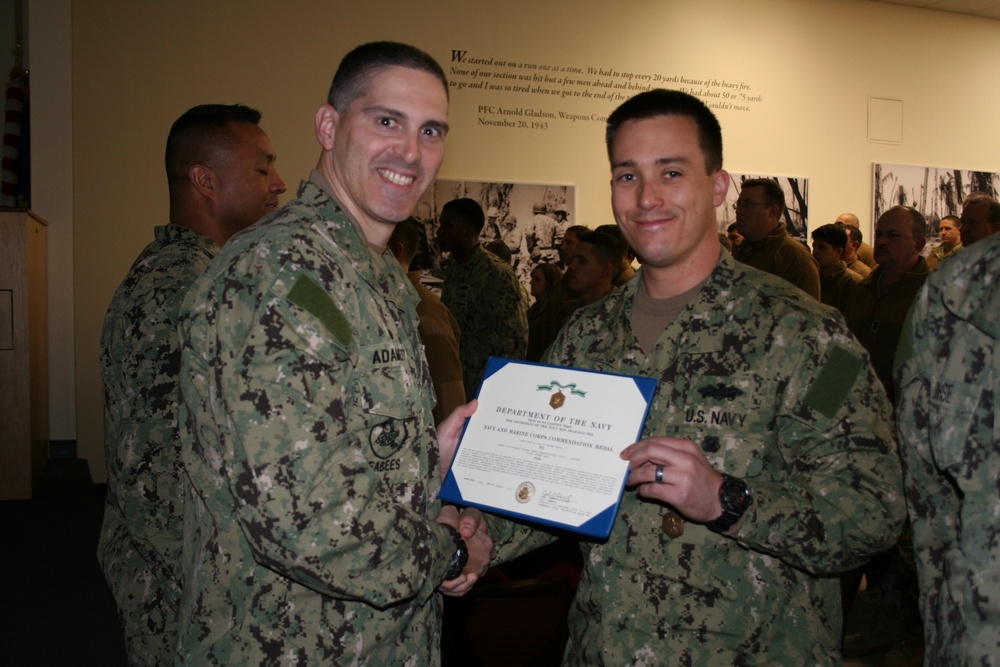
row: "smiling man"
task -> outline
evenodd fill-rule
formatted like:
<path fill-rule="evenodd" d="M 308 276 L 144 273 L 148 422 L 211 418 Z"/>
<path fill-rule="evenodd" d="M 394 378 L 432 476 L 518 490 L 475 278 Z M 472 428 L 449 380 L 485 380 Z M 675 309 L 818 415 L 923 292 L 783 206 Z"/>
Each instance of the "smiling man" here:
<path fill-rule="evenodd" d="M 723 203 L 731 179 L 722 168 L 721 130 L 715 115 L 698 99 L 678 91 L 651 90 L 626 101 L 607 118 L 612 205 L 617 224 L 643 264 L 636 278 L 574 315 L 546 353 L 548 363 L 657 378 L 659 382 L 640 441 L 625 449 L 633 492 L 626 492 L 609 540 L 584 543 L 584 573 L 570 613 L 570 639 L 564 665 L 639 665 L 839 664 L 841 609 L 837 572 L 855 566 L 892 542 L 904 519 L 900 465 L 888 430 L 889 405 L 860 348 L 838 315 L 779 278 L 736 262 L 720 245 L 714 208 Z M 539 533 L 494 534 L 504 559 L 547 539 Z"/>
<path fill-rule="evenodd" d="M 208 104 L 189 109 L 171 126 L 165 153 L 170 205 L 169 224 L 154 228 L 155 239 L 140 254 L 115 293 L 105 318 L 100 347 L 108 486 L 98 557 L 117 604 L 130 665 L 172 664 L 180 596 L 181 549 L 183 534 L 183 472 L 177 428 L 181 342 L 177 332 L 178 315 L 185 293 L 229 238 L 276 208 L 285 186 L 275 168 L 275 152 L 267 135 L 258 125 L 261 113 L 243 105 Z"/>
<path fill-rule="evenodd" d="M 417 294 L 386 245 L 397 223 L 407 218 L 422 193 L 433 182 L 443 159 L 448 112 L 447 80 L 439 65 L 423 51 L 400 43 L 380 42 L 360 46 L 345 57 L 334 78 L 328 101 L 316 112 L 315 129 L 322 151 L 317 168 L 286 207 L 228 245 L 188 295 L 182 320 L 183 459 L 192 485 L 185 516 L 184 580 L 178 660 L 186 664 L 435 665 L 439 660 L 441 598 L 435 592 L 462 594 L 487 567 L 492 544 L 471 511 L 459 530 L 455 509 L 440 512 L 435 496 L 468 408 L 441 423 L 441 454 L 432 416 L 434 390 L 417 331 Z"/>

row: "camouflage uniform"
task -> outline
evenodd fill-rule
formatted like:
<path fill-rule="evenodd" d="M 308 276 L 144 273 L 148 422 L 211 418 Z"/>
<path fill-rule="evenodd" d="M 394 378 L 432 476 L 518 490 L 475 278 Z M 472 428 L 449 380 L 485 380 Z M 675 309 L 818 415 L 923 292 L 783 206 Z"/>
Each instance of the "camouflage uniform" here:
<path fill-rule="evenodd" d="M 341 207 L 329 196 L 316 171 L 290 204 L 233 238 L 189 294 L 181 321 L 184 343 L 181 376 L 183 457 L 192 488 L 185 505 L 184 592 L 181 605 L 179 659 L 192 664 L 435 665 L 439 663 L 440 596 L 434 594 L 448 567 L 454 547 L 444 527 L 434 521 L 441 469 L 431 412 L 433 388 L 416 329 L 416 293 L 390 252 L 377 256 Z"/>
<path fill-rule="evenodd" d="M 155 227 L 155 240 L 142 251 L 112 298 L 104 323 L 100 347 L 108 486 L 103 523 L 97 555 L 117 603 L 130 664 L 162 665 L 172 662 L 176 637 L 183 521 L 180 450 L 177 430 L 178 384 L 181 347 L 176 328 L 178 314 L 187 289 L 202 274 L 219 249 L 213 241 L 177 224 Z"/>
<path fill-rule="evenodd" d="M 943 244 L 933 248 L 926 258 L 928 264 L 929 270 L 935 270 L 944 260 L 953 256 L 964 248 L 960 242 L 949 251 Z"/>
<path fill-rule="evenodd" d="M 529 229 L 526 234 L 526 246 L 530 256 L 530 262 L 532 266 L 544 262 L 555 263 L 559 261 L 558 249 L 562 240 L 562 230 L 557 221 L 545 212 L 534 213 Z"/>
<path fill-rule="evenodd" d="M 838 579 L 828 575 L 854 567 L 894 542 L 904 518 L 900 465 L 888 427 L 888 404 L 863 352 L 835 311 L 808 299 L 785 282 L 736 262 L 728 253 L 721 253 L 718 265 L 698 295 L 666 329 L 647 358 L 638 346 L 630 322 L 639 279 L 576 313 L 547 352 L 550 363 L 654 377 L 660 380 L 642 436 L 668 436 L 698 441 L 713 467 L 746 480 L 756 501 L 731 535 L 719 535 L 698 524 L 686 523 L 682 536 L 672 539 L 660 528 L 669 508 L 627 490 L 609 540 L 584 545 L 584 572 L 570 615 L 570 643 L 563 663 L 570 665 L 840 665 L 841 604 Z M 524 535 L 496 535 L 504 559 L 545 539 L 538 531 L 519 544 Z"/>
<path fill-rule="evenodd" d="M 905 473 L 905 485 L 920 585 L 921 609 L 924 619 L 925 665 L 996 665 L 1000 659 L 1000 497 L 999 485 L 1000 439 L 997 435 L 998 414 L 996 393 L 1000 379 L 1000 358 L 996 355 L 1000 329 L 996 314 L 1000 311 L 1000 237 L 992 236 L 962 251 L 929 277 L 914 303 L 900 342 L 895 371 L 900 393 L 896 414 Z"/>
<path fill-rule="evenodd" d="M 466 397 L 469 401 L 476 396 L 489 355 L 521 359 L 526 355 L 528 330 L 527 319 L 527 297 L 509 264 L 477 245 L 471 255 L 463 264 L 453 263 L 446 273 L 441 299 L 458 321 L 461 334 L 460 353 Z"/>

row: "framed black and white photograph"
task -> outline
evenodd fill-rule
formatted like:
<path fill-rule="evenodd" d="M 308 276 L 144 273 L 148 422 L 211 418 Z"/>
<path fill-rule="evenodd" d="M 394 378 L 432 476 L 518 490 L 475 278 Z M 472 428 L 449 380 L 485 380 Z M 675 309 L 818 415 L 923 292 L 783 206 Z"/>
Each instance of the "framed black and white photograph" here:
<path fill-rule="evenodd" d="M 719 231 L 724 234 L 730 225 L 736 222 L 735 203 L 742 189 L 743 184 L 746 180 L 765 178 L 777 181 L 785 196 L 786 211 L 782 219 L 790 235 L 805 243 L 808 241 L 808 178 L 791 176 L 746 174 L 730 172 L 731 182 L 725 203 L 716 210 Z"/>
<path fill-rule="evenodd" d="M 413 215 L 423 226 L 426 241 L 411 268 L 424 271 L 426 282 L 433 284 L 443 276 L 442 253 L 435 240 L 440 212 L 445 203 L 458 198 L 472 198 L 482 206 L 486 220 L 480 236 L 487 249 L 509 260 L 520 281 L 530 293 L 530 272 L 540 262 L 558 263 L 558 249 L 565 229 L 575 224 L 575 189 L 574 185 L 509 183 L 438 179 L 418 202 Z"/>
<path fill-rule="evenodd" d="M 934 240 L 938 238 L 940 219 L 947 215 L 960 215 L 963 200 L 974 192 L 983 192 L 996 199 L 1000 190 L 1000 173 L 966 170 L 951 168 L 873 163 L 873 222 L 877 220 L 888 209 L 897 205 L 912 206 L 921 212 L 927 220 L 929 245 L 935 245 Z"/>

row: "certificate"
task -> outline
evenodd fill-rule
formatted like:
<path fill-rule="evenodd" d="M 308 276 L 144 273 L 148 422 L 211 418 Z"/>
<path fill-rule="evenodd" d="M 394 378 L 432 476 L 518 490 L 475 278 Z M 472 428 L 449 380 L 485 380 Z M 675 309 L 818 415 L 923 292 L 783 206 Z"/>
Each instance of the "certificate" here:
<path fill-rule="evenodd" d="M 609 536 L 627 479 L 628 462 L 618 457 L 623 448 L 639 439 L 656 384 L 654 379 L 612 374 L 491 357 L 478 397 L 479 407 L 466 425 L 453 462 L 439 496 L 445 500 L 601 538 Z"/>

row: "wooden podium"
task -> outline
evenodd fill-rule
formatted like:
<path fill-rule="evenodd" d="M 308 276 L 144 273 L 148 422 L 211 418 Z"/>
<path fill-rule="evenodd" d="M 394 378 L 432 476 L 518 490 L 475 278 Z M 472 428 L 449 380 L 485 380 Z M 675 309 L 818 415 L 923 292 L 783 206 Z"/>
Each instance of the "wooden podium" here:
<path fill-rule="evenodd" d="M 47 223 L 30 211 L 22 209 L 0 209 L 0 500 L 29 499 L 48 457 L 49 437 L 47 319 Z"/>

